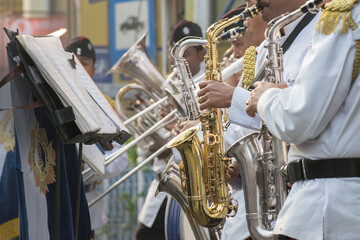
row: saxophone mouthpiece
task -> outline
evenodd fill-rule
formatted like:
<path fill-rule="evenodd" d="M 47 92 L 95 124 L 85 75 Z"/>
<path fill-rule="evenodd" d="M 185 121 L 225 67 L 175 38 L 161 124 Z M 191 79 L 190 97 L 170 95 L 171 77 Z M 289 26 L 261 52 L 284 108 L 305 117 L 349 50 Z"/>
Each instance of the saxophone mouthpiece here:
<path fill-rule="evenodd" d="M 222 34 L 214 40 L 218 41 L 216 42 L 221 42 L 230 39 L 234 39 L 241 35 L 245 32 L 246 28 L 244 27 L 235 27 Z"/>
<path fill-rule="evenodd" d="M 260 2 L 259 1 L 256 5 L 256 9 L 257 7 L 258 12 L 262 11 L 265 6 Z"/>
<path fill-rule="evenodd" d="M 253 17 L 258 14 L 262 9 L 263 11 L 264 6 L 258 3 L 259 4 L 250 7 L 245 10 L 241 13 L 240 14 L 240 18 L 238 22 L 236 23 L 239 25 L 240 25 L 242 21 L 249 17 Z"/>

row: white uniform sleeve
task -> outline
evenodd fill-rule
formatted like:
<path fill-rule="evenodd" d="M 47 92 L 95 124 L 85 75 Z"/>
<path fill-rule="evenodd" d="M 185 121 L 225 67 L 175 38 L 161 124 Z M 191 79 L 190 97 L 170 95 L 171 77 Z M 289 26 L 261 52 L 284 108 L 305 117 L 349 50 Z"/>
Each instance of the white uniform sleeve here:
<path fill-rule="evenodd" d="M 236 87 L 233 94 L 230 110 L 229 115 L 229 120 L 230 122 L 246 128 L 257 130 L 260 128 L 260 117 L 256 115 L 254 118 L 248 116 L 246 112 L 245 111 L 246 106 L 246 101 L 250 98 L 250 94 L 251 92 L 244 89 L 240 87 Z"/>
<path fill-rule="evenodd" d="M 105 168 L 105 172 L 106 178 L 109 178 L 117 176 L 121 174 L 127 168 L 128 164 L 127 154 L 125 153 L 117 158 L 115 161 L 110 164 Z M 110 151 L 105 151 L 105 158 L 112 154 L 113 153 L 121 149 L 121 148 L 126 145 L 121 145 L 115 142 L 112 143 L 112 144 L 114 148 Z"/>
<path fill-rule="evenodd" d="M 268 90 L 260 97 L 257 110 L 261 117 L 266 123 L 273 134 L 284 141 L 299 144 L 310 139 L 316 138 L 325 128 L 337 112 L 342 104 L 349 90 L 351 82 L 352 69 L 355 53 L 353 34 L 340 34 L 337 28 L 336 34 L 333 33 L 328 36 L 316 32 L 313 37 L 312 46 L 304 59 L 298 76 L 293 87 L 281 90 L 279 89 L 272 89 Z"/>

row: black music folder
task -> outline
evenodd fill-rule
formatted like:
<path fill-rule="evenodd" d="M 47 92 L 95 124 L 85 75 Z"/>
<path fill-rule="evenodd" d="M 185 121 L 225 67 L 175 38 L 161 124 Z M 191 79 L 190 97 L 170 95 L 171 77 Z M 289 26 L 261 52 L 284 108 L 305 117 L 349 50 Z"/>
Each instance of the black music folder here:
<path fill-rule="evenodd" d="M 105 146 L 108 142 L 115 141 L 122 144 L 131 137 L 128 131 L 115 112 L 96 85 L 77 59 L 75 55 L 65 52 L 58 37 L 48 36 L 35 36 L 25 35 L 5 29 L 10 41 L 7 46 L 8 53 L 12 59 L 24 67 L 24 71 L 21 76 L 24 81 L 28 81 L 32 87 L 34 97 L 45 104 L 47 113 L 53 124 L 56 128 L 61 140 L 65 143 L 80 143 L 91 144 L 97 142 Z"/>

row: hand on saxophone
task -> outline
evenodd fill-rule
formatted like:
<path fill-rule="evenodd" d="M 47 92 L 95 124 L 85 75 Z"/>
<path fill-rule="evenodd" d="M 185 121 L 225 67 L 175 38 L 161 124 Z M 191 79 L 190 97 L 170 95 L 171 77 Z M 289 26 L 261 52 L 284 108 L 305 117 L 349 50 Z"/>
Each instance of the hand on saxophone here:
<path fill-rule="evenodd" d="M 194 126 L 199 125 L 197 124 L 201 121 L 197 120 L 190 120 L 192 121 L 187 121 L 179 122 L 176 124 L 172 130 L 172 134 L 175 136 L 188 129 Z"/>
<path fill-rule="evenodd" d="M 254 88 L 252 92 L 251 93 L 250 97 L 247 102 L 247 106 L 245 109 L 246 113 L 251 117 L 255 117 L 255 115 L 257 112 L 257 104 L 259 99 L 263 93 L 267 90 L 271 88 L 279 88 L 281 89 L 289 87 L 284 83 L 280 83 L 278 84 L 267 82 L 257 82 L 254 84 Z"/>
<path fill-rule="evenodd" d="M 169 103 L 166 105 L 162 106 L 161 110 L 160 111 L 160 117 L 161 119 L 168 115 L 175 107 L 174 108 L 173 104 Z M 169 131 L 171 131 L 173 129 L 177 122 L 176 118 L 175 120 L 165 126 L 165 129 Z"/>
<path fill-rule="evenodd" d="M 150 146 L 149 151 L 153 153 L 154 152 L 156 151 L 164 145 L 167 144 L 167 140 L 163 138 L 156 134 L 153 134 L 152 137 L 154 140 L 154 144 Z M 159 159 L 164 159 L 169 157 L 172 153 L 171 149 L 166 149 L 164 152 L 159 155 L 158 156 Z"/>
<path fill-rule="evenodd" d="M 199 87 L 200 89 L 197 94 L 199 98 L 198 101 L 200 104 L 200 110 L 202 110 L 213 107 L 214 108 L 226 108 L 230 107 L 233 93 L 235 89 L 236 88 L 224 82 L 220 82 L 211 80 L 212 81 L 203 81 L 199 83 Z"/>
<path fill-rule="evenodd" d="M 239 178 L 240 180 L 240 169 L 238 164 L 236 160 L 235 159 L 231 159 L 231 163 L 228 168 L 228 170 L 230 178 L 229 180 L 230 186 L 232 182 L 236 182 Z"/>

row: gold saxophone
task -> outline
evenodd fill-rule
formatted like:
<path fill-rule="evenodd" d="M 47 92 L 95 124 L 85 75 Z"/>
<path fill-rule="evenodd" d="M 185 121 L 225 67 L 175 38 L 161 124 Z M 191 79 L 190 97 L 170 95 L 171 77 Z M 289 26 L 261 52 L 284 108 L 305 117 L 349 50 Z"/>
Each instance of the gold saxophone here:
<path fill-rule="evenodd" d="M 188 196 L 189 208 L 193 217 L 199 225 L 206 227 L 215 227 L 221 223 L 225 217 L 232 213 L 231 217 L 236 214 L 237 208 L 237 201 L 233 205 L 233 200 L 230 196 L 228 186 L 228 166 L 230 162 L 229 158 L 225 157 L 225 150 L 223 136 L 223 125 L 221 108 L 211 108 L 199 116 L 201 123 L 201 129 L 203 133 L 203 140 L 201 143 L 197 136 L 198 127 L 191 128 L 183 132 L 168 143 L 169 148 L 176 147 L 180 153 L 183 161 L 180 165 L 180 172 L 183 192 Z M 220 20 L 209 27 L 206 33 L 207 43 L 206 48 L 208 53 L 205 57 L 205 81 L 210 80 L 221 81 L 221 70 L 219 61 L 216 37 L 224 28 L 246 17 L 252 16 L 260 10 L 254 6 L 249 8 L 237 16 L 227 19 Z"/>

